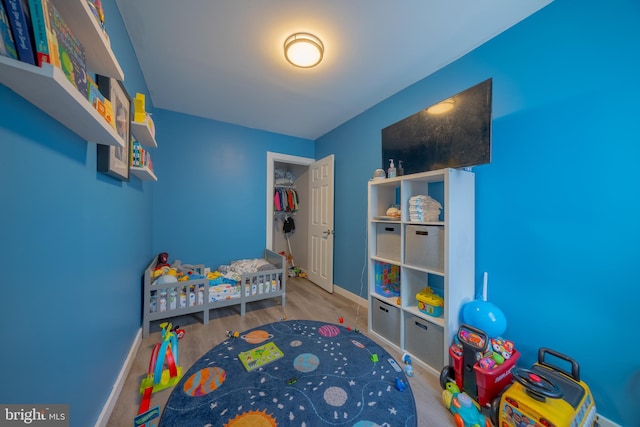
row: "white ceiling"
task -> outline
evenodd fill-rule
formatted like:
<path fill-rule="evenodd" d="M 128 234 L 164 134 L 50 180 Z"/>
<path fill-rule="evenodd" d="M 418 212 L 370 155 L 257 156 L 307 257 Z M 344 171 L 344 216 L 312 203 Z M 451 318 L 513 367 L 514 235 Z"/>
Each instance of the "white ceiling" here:
<path fill-rule="evenodd" d="M 170 110 L 267 131 L 314 140 L 374 105 L 452 62 L 548 4 L 553 0 L 197 0 L 116 0 L 137 56 L 155 107 Z M 283 57 L 283 42 L 293 32 L 310 32 L 319 37 L 326 47 L 323 61 L 314 69 L 300 69 L 289 64 Z"/>

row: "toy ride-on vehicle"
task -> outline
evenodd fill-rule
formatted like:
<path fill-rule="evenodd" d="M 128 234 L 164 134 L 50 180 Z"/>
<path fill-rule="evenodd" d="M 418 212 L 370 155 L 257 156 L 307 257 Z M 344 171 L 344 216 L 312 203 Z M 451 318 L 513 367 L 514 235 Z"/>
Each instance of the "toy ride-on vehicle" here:
<path fill-rule="evenodd" d="M 489 418 L 482 414 L 480 406 L 465 393 L 461 393 L 457 385 L 453 382 L 449 381 L 446 385 L 446 387 L 442 394 L 443 402 L 453 415 L 456 427 L 492 427 Z"/>
<path fill-rule="evenodd" d="M 507 357 L 503 357 L 501 363 L 491 367 L 485 366 L 480 363 L 484 355 L 491 351 L 490 340 L 486 333 L 481 330 L 466 324 L 461 324 L 458 330 L 457 339 L 460 345 L 452 344 L 449 349 L 449 354 L 452 365 L 445 366 L 442 370 L 440 376 L 440 385 L 444 390 L 450 381 L 454 382 L 458 387 L 462 391 L 478 402 L 481 407 L 490 409 L 492 401 L 512 382 L 511 371 L 520 355 L 518 351 L 514 349 Z"/>
<path fill-rule="evenodd" d="M 568 356 L 546 348 L 541 348 L 538 352 L 538 362 L 529 369 L 516 368 L 512 369 L 512 375 L 515 380 L 511 386 L 507 387 L 499 398 L 493 400 L 491 410 L 491 419 L 496 427 L 542 426 L 549 427 L 577 427 L 596 426 L 596 411 L 594 399 L 588 387 L 580 378 L 579 366 L 577 362 Z M 561 368 L 549 362 L 548 354 L 564 361 L 571 365 L 570 371 Z"/>

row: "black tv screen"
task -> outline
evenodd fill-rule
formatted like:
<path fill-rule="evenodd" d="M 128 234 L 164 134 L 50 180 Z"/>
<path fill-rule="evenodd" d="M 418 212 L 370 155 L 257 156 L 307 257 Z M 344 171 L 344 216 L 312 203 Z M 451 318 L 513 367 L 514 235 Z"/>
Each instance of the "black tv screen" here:
<path fill-rule="evenodd" d="M 387 171 L 390 159 L 394 159 L 394 165 L 398 168 L 400 160 L 405 174 L 409 174 L 451 167 L 456 168 L 491 163 L 491 118 L 492 96 L 492 79 L 489 79 L 448 98 L 394 124 L 382 129 L 382 168 Z"/>

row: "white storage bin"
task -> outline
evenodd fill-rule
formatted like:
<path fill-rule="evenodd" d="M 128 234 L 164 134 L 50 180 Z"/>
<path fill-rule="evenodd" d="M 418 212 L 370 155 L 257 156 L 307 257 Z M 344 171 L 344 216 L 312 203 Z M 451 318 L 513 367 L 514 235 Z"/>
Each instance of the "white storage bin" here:
<path fill-rule="evenodd" d="M 407 225 L 405 237 L 405 264 L 423 268 L 440 272 L 444 272 L 444 226 Z"/>
<path fill-rule="evenodd" d="M 400 262 L 401 254 L 401 237 L 400 224 L 396 224 L 378 223 L 376 227 L 376 256 Z"/>

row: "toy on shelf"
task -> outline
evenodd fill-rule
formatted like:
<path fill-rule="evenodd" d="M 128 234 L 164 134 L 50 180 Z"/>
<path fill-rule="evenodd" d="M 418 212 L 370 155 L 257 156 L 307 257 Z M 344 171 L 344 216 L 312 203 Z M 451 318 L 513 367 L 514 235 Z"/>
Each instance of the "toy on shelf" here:
<path fill-rule="evenodd" d="M 491 419 L 496 426 L 507 427 L 518 427 L 522 425 L 539 425 L 559 427 L 584 427 L 596 425 L 596 409 L 594 399 L 588 387 L 580 378 L 580 369 L 578 363 L 568 356 L 547 348 L 541 348 L 538 352 L 538 361 L 530 369 L 514 368 L 512 374 L 515 381 L 491 404 Z M 550 362 L 548 355 L 571 366 L 570 370 L 566 370 Z"/>
<path fill-rule="evenodd" d="M 441 296 L 437 294 L 428 286 L 416 294 L 417 306 L 419 311 L 430 316 L 437 317 L 441 317 L 443 314 L 444 300 Z"/>
<path fill-rule="evenodd" d="M 492 427 L 489 418 L 482 414 L 480 406 L 472 400 L 470 396 L 460 390 L 456 384 L 448 381 L 442 393 L 442 398 L 445 405 L 453 415 L 456 427 Z"/>

